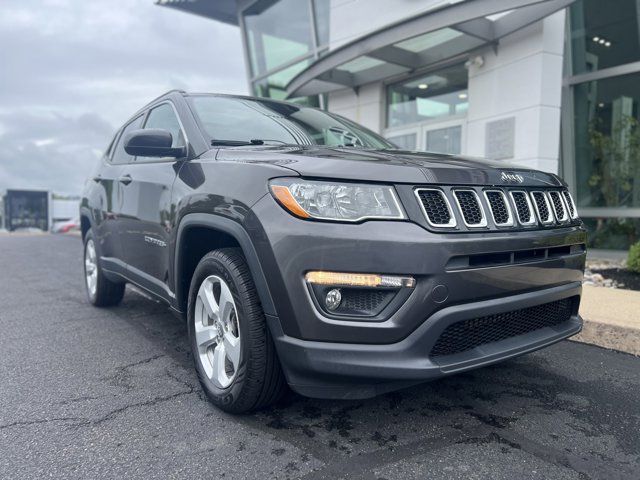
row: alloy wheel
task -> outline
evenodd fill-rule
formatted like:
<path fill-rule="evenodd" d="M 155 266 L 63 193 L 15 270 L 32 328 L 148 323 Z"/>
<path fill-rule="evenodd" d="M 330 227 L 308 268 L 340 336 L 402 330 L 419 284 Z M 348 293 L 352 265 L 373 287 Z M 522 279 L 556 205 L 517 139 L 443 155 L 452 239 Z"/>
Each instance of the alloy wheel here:
<path fill-rule="evenodd" d="M 87 288 L 92 298 L 96 295 L 98 270 L 97 267 L 97 257 L 94 242 L 91 238 L 87 242 L 85 252 L 85 277 Z"/>
<path fill-rule="evenodd" d="M 194 316 L 195 326 L 195 339 L 198 349 L 198 355 L 200 363 L 207 377 L 219 388 L 227 388 L 233 381 L 237 374 L 240 359 L 241 345 L 238 317 L 236 306 L 231 292 L 224 280 L 217 276 L 212 275 L 204 279 L 200 287 L 196 299 Z"/>

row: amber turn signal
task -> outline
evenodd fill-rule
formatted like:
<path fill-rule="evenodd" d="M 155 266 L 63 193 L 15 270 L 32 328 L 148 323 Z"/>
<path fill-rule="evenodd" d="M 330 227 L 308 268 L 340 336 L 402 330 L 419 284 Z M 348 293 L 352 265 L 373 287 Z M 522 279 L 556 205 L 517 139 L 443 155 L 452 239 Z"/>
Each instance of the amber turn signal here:
<path fill-rule="evenodd" d="M 294 198 L 288 188 L 284 186 L 276 185 L 271 185 L 271 189 L 274 196 L 283 207 L 293 214 L 302 218 L 309 218 L 310 216 L 298 203 Z"/>

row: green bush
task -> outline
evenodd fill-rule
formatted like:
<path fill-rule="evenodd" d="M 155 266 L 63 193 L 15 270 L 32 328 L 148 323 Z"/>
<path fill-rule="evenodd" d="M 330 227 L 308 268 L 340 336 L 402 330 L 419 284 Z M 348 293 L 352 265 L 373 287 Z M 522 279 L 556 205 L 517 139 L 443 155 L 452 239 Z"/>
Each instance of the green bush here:
<path fill-rule="evenodd" d="M 628 269 L 637 273 L 640 273 L 640 241 L 631 246 L 629 251 L 627 265 Z"/>

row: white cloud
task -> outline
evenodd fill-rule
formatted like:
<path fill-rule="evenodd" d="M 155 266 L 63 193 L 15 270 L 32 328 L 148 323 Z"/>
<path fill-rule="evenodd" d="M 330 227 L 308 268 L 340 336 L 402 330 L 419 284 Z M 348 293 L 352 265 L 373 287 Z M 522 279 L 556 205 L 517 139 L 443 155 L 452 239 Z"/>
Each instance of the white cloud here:
<path fill-rule="evenodd" d="M 3 5 L 0 19 L 0 66 L 0 188 L 43 187 L 69 193 L 76 193 L 115 129 L 145 103 L 172 88 L 230 93 L 248 93 L 239 28 L 154 5 L 154 0 L 103 0 L 95 1 L 47 0 L 23 0 Z"/>

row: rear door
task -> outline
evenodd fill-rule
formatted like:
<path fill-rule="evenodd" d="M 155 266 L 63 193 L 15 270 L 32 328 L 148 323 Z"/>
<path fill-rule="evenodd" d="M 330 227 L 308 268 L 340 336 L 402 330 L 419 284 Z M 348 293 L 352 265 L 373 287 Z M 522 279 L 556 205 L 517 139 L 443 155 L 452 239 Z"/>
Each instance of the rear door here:
<path fill-rule="evenodd" d="M 122 188 L 123 194 L 122 215 L 124 231 L 122 246 L 130 277 L 149 290 L 166 298 L 173 295 L 168 286 L 169 258 L 170 258 L 169 245 L 174 211 L 171 200 L 172 186 L 184 159 L 144 157 L 136 157 L 134 162 L 127 165 L 122 173 Z M 174 147 L 185 146 L 187 142 L 184 132 L 173 104 L 168 100 L 151 108 L 146 118 L 144 128 L 164 129 L 172 133 Z"/>

